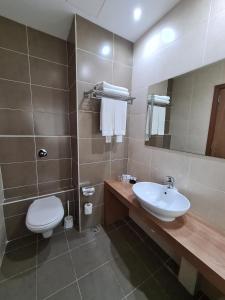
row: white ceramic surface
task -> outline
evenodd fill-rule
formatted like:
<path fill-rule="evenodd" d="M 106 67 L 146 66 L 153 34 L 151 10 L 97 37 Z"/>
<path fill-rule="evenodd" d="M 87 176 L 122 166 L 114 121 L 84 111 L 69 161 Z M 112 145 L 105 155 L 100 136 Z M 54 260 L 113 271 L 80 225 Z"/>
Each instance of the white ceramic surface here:
<path fill-rule="evenodd" d="M 149 182 L 141 182 L 134 184 L 133 189 L 134 193 L 138 199 L 142 207 L 147 211 L 159 219 L 167 222 L 172 221 L 177 217 L 184 215 L 190 208 L 190 204 L 189 200 L 175 189 L 168 189 L 167 186 L 155 183 Z"/>

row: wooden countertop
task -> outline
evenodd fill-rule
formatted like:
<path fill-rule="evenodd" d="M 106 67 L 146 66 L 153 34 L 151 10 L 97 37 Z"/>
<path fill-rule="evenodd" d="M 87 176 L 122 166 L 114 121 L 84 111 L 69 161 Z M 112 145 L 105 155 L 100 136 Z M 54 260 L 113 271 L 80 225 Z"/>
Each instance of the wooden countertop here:
<path fill-rule="evenodd" d="M 192 213 L 187 213 L 185 216 L 177 218 L 174 222 L 163 222 L 153 216 L 144 210 L 140 205 L 132 191 L 132 185 L 113 180 L 105 181 L 105 188 L 108 190 L 130 210 L 137 214 L 149 227 L 153 229 L 167 241 L 174 249 L 180 255 L 184 257 L 199 270 L 202 275 L 218 288 L 221 292 L 225 294 L 225 236 L 216 230 Z"/>

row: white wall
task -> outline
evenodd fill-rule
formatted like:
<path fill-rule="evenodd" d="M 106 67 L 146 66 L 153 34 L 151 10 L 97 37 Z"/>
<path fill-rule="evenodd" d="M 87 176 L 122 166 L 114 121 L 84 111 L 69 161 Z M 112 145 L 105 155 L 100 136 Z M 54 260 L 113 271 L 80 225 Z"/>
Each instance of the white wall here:
<path fill-rule="evenodd" d="M 132 92 L 137 99 L 130 108 L 129 137 L 129 154 L 128 169 L 129 173 L 135 174 L 138 178 L 161 182 L 167 175 L 174 175 L 178 189 L 189 197 L 192 205 L 192 210 L 201 216 L 208 222 L 225 233 L 225 160 L 183 153 L 144 146 L 144 133 L 146 106 L 146 98 L 148 86 L 152 84 L 181 74 L 219 60 L 225 58 L 225 0 L 183 0 L 157 24 L 152 28 L 135 44 Z"/>

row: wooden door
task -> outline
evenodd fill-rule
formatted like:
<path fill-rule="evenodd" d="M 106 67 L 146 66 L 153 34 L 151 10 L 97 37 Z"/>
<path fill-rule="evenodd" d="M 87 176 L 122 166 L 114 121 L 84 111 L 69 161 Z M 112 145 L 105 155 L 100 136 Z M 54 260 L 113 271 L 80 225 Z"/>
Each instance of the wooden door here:
<path fill-rule="evenodd" d="M 225 84 L 223 84 L 215 87 L 214 96 L 212 107 L 210 123 L 209 129 L 208 140 L 207 144 L 206 155 L 223 158 L 225 158 Z"/>

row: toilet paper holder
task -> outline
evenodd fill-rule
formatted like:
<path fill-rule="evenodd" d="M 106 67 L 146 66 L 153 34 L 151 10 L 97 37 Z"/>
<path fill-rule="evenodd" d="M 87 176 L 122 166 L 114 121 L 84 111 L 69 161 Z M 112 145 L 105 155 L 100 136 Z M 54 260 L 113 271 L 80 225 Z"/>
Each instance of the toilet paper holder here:
<path fill-rule="evenodd" d="M 82 193 L 85 197 L 89 197 L 94 195 L 95 191 L 95 187 L 93 186 L 84 186 L 82 187 L 81 188 Z"/>

